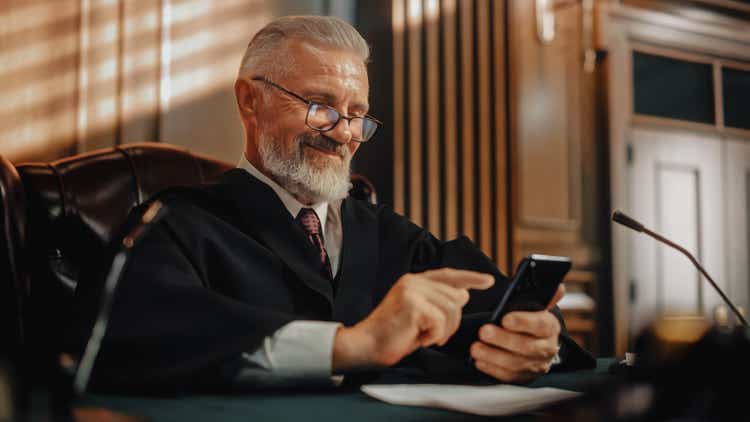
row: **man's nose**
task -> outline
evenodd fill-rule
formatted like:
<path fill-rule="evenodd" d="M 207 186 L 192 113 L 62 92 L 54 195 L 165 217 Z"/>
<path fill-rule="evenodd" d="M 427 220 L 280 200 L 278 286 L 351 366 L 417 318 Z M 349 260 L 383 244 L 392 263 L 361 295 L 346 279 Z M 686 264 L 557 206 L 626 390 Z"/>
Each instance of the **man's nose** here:
<path fill-rule="evenodd" d="M 352 134 L 349 122 L 347 119 L 341 118 L 335 127 L 329 131 L 325 133 L 326 136 L 341 144 L 348 144 L 352 139 Z"/>

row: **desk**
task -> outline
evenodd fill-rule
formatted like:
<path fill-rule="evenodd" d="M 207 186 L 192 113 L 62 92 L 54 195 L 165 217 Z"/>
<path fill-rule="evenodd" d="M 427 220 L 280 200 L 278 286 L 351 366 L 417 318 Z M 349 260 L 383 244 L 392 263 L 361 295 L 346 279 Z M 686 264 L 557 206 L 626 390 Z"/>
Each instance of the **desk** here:
<path fill-rule="evenodd" d="M 486 418 L 436 409 L 389 405 L 371 398 L 355 389 L 300 393 L 259 393 L 229 396 L 194 396 L 166 399 L 97 395 L 86 398 L 84 404 L 104 407 L 123 413 L 156 421 L 288 421 L 324 421 L 329 422 L 342 420 L 390 422 L 401 421 L 449 421 L 488 420 Z M 589 384 L 601 382 L 611 378 L 606 372 L 613 359 L 597 359 L 597 369 L 567 373 L 547 374 L 530 385 L 536 387 L 548 386 L 581 391 Z M 531 415 L 522 415 L 512 420 L 533 420 Z"/>

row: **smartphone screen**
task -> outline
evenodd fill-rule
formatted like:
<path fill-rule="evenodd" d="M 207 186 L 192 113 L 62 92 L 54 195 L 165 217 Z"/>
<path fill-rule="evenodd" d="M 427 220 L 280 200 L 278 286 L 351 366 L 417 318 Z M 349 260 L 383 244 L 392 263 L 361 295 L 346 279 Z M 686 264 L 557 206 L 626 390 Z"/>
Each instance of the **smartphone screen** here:
<path fill-rule="evenodd" d="M 492 314 L 490 322 L 500 325 L 503 316 L 509 312 L 516 311 L 537 311 L 545 309 L 548 305 L 571 266 L 571 259 L 564 257 L 533 254 L 526 257 L 520 262 L 516 272 L 511 280 L 511 283 Z"/>

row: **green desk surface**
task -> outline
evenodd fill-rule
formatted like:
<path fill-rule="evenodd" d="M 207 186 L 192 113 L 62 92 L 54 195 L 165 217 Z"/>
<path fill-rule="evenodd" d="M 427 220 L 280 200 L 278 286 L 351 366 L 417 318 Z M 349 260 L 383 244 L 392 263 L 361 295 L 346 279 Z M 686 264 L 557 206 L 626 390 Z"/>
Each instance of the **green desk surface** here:
<path fill-rule="evenodd" d="M 372 399 L 354 388 L 313 392 L 257 393 L 238 395 L 205 395 L 163 399 L 142 397 L 94 395 L 86 398 L 82 404 L 103 407 L 130 415 L 156 421 L 297 421 L 323 421 L 330 422 L 342 420 L 369 421 L 444 421 L 487 420 L 487 418 L 437 409 L 391 405 Z M 609 379 L 607 369 L 614 359 L 598 359 L 596 369 L 566 373 L 555 373 L 542 376 L 529 386 L 536 387 L 548 386 L 581 391 L 588 385 Z M 520 415 L 506 420 L 532 420 L 534 415 Z"/>

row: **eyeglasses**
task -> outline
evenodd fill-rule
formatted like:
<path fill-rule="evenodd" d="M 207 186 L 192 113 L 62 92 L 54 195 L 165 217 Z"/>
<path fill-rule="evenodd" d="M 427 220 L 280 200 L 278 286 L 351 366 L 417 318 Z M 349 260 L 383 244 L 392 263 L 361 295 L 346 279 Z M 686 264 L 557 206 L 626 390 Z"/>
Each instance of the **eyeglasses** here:
<path fill-rule="evenodd" d="M 308 127 L 319 132 L 326 132 L 334 129 L 342 119 L 347 120 L 352 137 L 352 140 L 361 143 L 369 141 L 373 136 L 378 128 L 382 123 L 373 117 L 368 115 L 364 116 L 344 116 L 332 107 L 307 100 L 303 97 L 263 77 L 254 77 L 252 80 L 266 83 L 294 98 L 299 100 L 307 104 L 308 108 L 305 122 Z"/>

